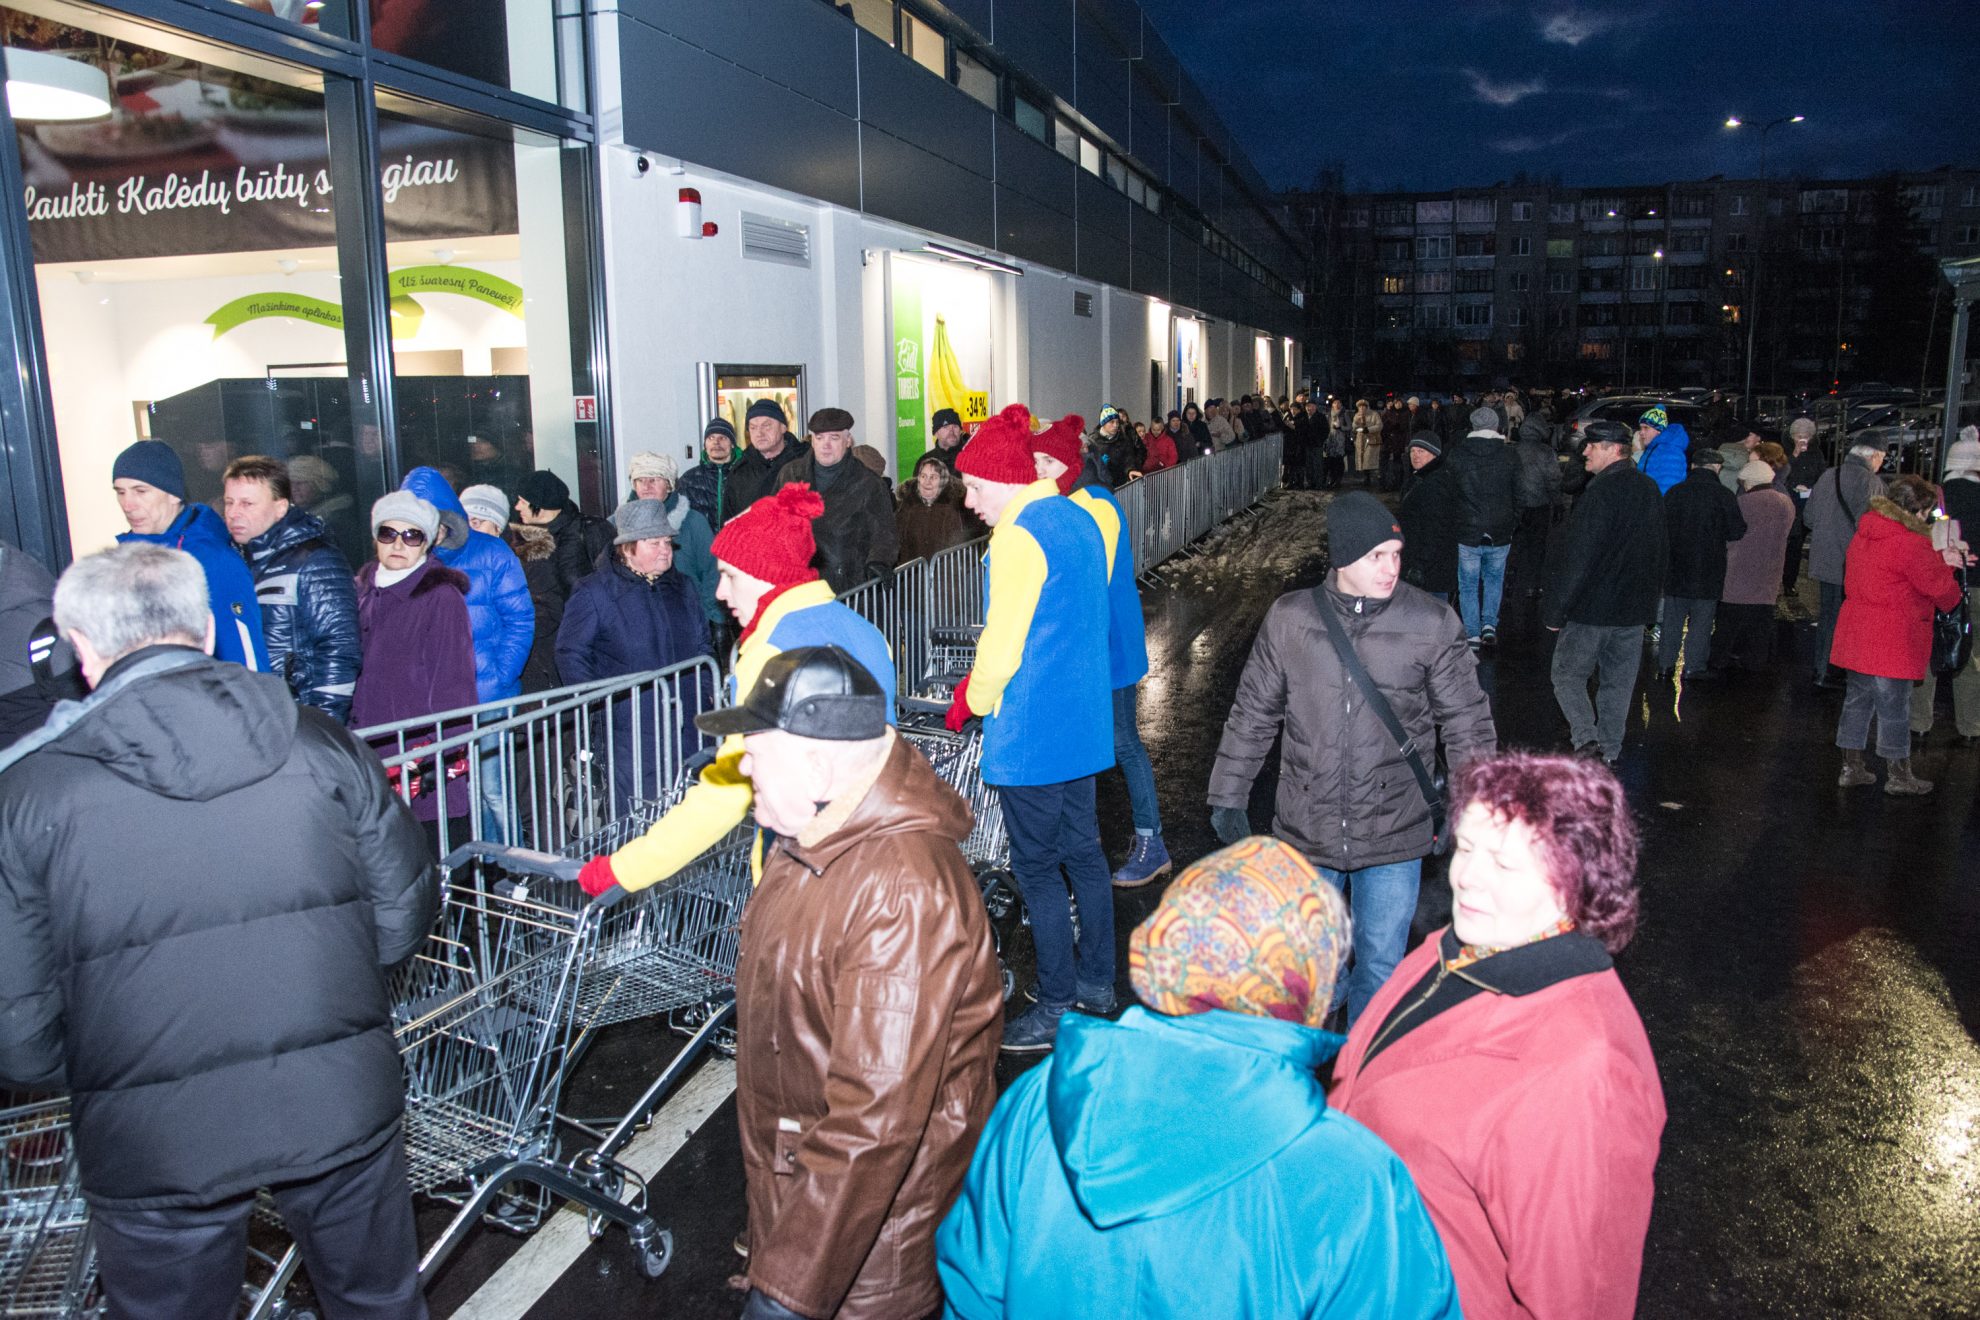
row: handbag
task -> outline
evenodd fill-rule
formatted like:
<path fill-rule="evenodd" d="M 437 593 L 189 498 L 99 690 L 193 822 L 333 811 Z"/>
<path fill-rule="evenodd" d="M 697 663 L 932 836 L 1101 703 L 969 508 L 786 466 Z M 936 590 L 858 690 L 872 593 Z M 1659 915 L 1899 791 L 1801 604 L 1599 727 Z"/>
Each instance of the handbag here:
<path fill-rule="evenodd" d="M 1314 592 L 1317 605 L 1339 659 L 1350 677 L 1362 693 L 1369 706 L 1400 749 L 1430 810 L 1433 835 L 1431 855 L 1442 855 L 1450 851 L 1454 839 L 1448 827 L 1446 800 L 1442 786 L 1434 776 L 1384 695 L 1368 672 L 1325 592 L 1325 587 L 1315 587 Z"/>
<path fill-rule="evenodd" d="M 1961 590 L 1961 600 L 1953 609 L 1934 611 L 1931 672 L 1943 676 L 1956 674 L 1966 666 L 1972 657 L 1973 640 L 1971 619 L 1966 599 L 1967 581 L 1966 568 L 1953 570 Z"/>

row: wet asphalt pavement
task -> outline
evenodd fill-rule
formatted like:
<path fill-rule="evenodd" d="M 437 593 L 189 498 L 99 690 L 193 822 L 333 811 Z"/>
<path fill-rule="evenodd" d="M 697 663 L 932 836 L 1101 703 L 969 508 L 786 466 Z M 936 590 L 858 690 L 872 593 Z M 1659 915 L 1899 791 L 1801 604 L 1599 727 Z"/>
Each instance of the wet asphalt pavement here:
<path fill-rule="evenodd" d="M 1973 806 L 1980 788 L 1980 750 L 1952 743 L 1949 709 L 1917 763 L 1939 791 L 1916 801 L 1835 788 L 1832 737 L 1840 696 L 1808 685 L 1806 604 L 1783 606 L 1776 673 L 1678 689 L 1643 673 L 1620 770 L 1643 827 L 1644 923 L 1617 966 L 1645 1021 L 1663 1078 L 1669 1112 L 1638 1313 L 1648 1317 L 1980 1316 L 1980 872 Z M 1323 495 L 1283 493 L 1144 585 L 1153 671 L 1142 691 L 1142 729 L 1158 775 L 1168 847 L 1180 860 L 1213 848 L 1202 796 L 1225 712 L 1260 618 L 1277 594 L 1317 582 L 1324 571 Z M 483 1228 L 428 1290 L 435 1315 L 732 1317 L 740 1310 L 731 1240 L 742 1223 L 741 1172 L 731 1099 L 703 1122 L 652 1183 L 654 1216 L 675 1235 L 675 1263 L 659 1281 L 640 1279 L 618 1233 L 591 1246 L 527 1311 L 464 1305 L 517 1242 Z M 1504 743 L 1563 748 L 1566 734 L 1547 681 L 1548 644 L 1525 594 L 1509 583 L 1500 646 L 1480 663 Z M 607 1031 L 588 1056 L 569 1109 L 608 1111 L 627 1102 L 676 1045 L 656 1023 Z M 1103 776 L 1099 803 L 1110 857 L 1122 856 L 1131 827 L 1119 775 Z M 1440 863 L 1427 865 L 1416 934 L 1443 923 L 1450 909 Z M 1121 896 L 1116 916 L 1121 942 L 1158 898 L 1160 886 Z M 1270 773 L 1253 796 L 1254 827 L 1270 825 Z M 429 1210 L 422 1230 L 435 1232 L 445 1216 Z"/>

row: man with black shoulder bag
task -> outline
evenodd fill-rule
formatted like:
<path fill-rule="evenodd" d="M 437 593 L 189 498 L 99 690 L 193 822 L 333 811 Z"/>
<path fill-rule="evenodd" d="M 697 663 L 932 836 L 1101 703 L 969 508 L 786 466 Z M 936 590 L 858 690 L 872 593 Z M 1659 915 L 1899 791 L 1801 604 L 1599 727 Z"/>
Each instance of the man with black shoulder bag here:
<path fill-rule="evenodd" d="M 1320 587 L 1285 594 L 1268 610 L 1242 676 L 1210 779 L 1208 798 L 1216 833 L 1227 844 L 1252 833 L 1246 810 L 1253 784 L 1283 727 L 1279 789 L 1271 832 L 1301 851 L 1349 900 L 1353 921 L 1353 966 L 1346 984 L 1347 1021 L 1352 1023 L 1404 955 L 1415 910 L 1423 857 L 1448 845 L 1443 796 L 1432 775 L 1440 733 L 1450 766 L 1497 749 L 1495 726 L 1462 625 L 1448 603 L 1400 580 L 1402 533 L 1394 515 L 1370 493 L 1352 492 L 1334 500 L 1327 515 L 1331 570 Z"/>

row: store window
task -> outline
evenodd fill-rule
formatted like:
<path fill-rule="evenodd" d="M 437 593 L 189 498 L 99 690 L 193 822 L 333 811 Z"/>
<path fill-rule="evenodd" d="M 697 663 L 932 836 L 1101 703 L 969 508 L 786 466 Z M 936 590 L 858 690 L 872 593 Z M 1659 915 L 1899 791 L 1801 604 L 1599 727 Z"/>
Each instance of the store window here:
<path fill-rule="evenodd" d="M 965 52 L 957 51 L 955 58 L 955 83 L 963 91 L 984 106 L 994 111 L 998 105 L 998 79 L 994 70 Z"/>
<path fill-rule="evenodd" d="M 587 149 L 381 95 L 380 128 L 388 163 L 404 166 L 403 175 L 387 178 L 385 219 L 398 442 L 402 464 L 436 466 L 457 489 L 476 482 L 496 485 L 512 498 L 522 477 L 539 468 L 560 475 L 588 509 L 607 513 L 618 501 L 617 478 L 601 470 L 587 327 L 591 279 L 585 254 Z"/>
<path fill-rule="evenodd" d="M 840 7 L 849 7 L 852 16 L 858 25 L 891 46 L 895 40 L 895 0 L 848 0 L 848 4 Z"/>
<path fill-rule="evenodd" d="M 71 541 L 78 556 L 104 547 L 126 527 L 110 488 L 117 453 L 141 438 L 161 439 L 180 455 L 189 503 L 219 506 L 224 467 L 235 457 L 258 452 L 287 461 L 299 503 L 320 513 L 347 548 L 362 554 L 368 544 L 362 511 L 383 488 L 385 460 L 377 427 L 353 427 L 330 153 L 321 81 L 303 71 L 214 49 L 197 60 L 0 9 L 9 47 L 49 52 L 102 69 L 116 107 L 88 121 L 16 120 L 16 135 Z"/>
<path fill-rule="evenodd" d="M 425 63 L 458 75 L 572 108 L 583 108 L 583 0 L 371 0 L 371 43 L 378 51 Z M 291 8 L 295 0 L 255 0 L 256 7 L 268 4 Z"/>
<path fill-rule="evenodd" d="M 233 4 L 288 22 L 318 31 L 344 37 L 351 36 L 350 7 L 346 0 L 231 0 Z"/>
<path fill-rule="evenodd" d="M 1047 143 L 1052 142 L 1052 122 L 1046 111 L 1039 105 L 1023 96 L 1014 96 L 1012 111 L 1014 121 L 1019 130 L 1039 141 Z"/>
<path fill-rule="evenodd" d="M 1083 169 L 1097 176 L 1102 173 L 1102 153 L 1097 143 L 1090 139 L 1082 136 L 1080 140 L 1080 164 Z"/>

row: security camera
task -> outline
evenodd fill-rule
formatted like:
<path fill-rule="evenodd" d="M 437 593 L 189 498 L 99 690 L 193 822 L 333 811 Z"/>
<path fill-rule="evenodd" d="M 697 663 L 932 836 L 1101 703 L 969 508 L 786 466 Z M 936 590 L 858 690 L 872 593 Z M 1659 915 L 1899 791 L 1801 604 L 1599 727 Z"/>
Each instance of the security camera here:
<path fill-rule="evenodd" d="M 631 163 L 631 170 L 633 178 L 643 178 L 653 169 L 653 162 L 643 154 L 634 154 Z"/>

